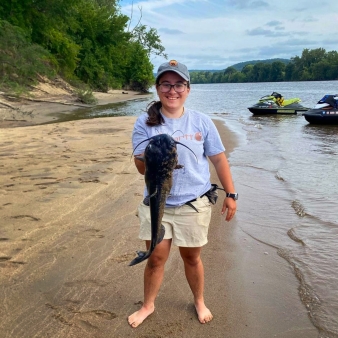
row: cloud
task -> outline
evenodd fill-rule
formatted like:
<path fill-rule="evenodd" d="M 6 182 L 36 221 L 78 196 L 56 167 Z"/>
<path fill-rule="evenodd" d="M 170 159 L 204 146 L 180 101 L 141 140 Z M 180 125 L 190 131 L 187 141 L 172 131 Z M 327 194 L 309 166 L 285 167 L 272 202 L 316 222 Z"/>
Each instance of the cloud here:
<path fill-rule="evenodd" d="M 175 35 L 186 34 L 183 31 L 175 29 L 165 28 L 160 28 L 158 29 L 159 33 L 170 34 Z"/>
<path fill-rule="evenodd" d="M 279 32 L 272 30 L 266 29 L 259 27 L 258 27 L 251 30 L 247 30 L 246 33 L 247 35 L 252 36 L 257 36 L 276 37 L 280 37 L 289 36 L 293 33 L 289 32 Z"/>
<path fill-rule="evenodd" d="M 187 64 L 188 68 L 195 69 L 224 69 L 233 64 L 239 62 L 261 59 L 278 58 L 290 58 L 301 54 L 304 49 L 324 48 L 328 51 L 337 49 L 338 23 L 338 2 L 334 0 L 325 0 L 325 3 L 311 3 L 311 7 L 308 0 L 284 0 L 283 2 L 275 0 L 266 1 L 252 0 L 160 0 L 140 1 L 134 0 L 134 11 L 133 20 L 137 23 L 141 16 L 141 23 L 156 29 L 159 35 L 169 59 L 173 58 Z M 121 0 L 121 11 L 128 15 L 130 11 L 131 0 Z M 155 68 L 166 60 L 162 57 L 153 56 L 151 60 Z M 323 11 L 324 6 L 331 11 Z"/>
<path fill-rule="evenodd" d="M 255 1 L 247 0 L 228 0 L 230 1 L 225 1 L 232 7 L 234 7 L 240 9 L 254 9 L 267 8 L 269 7 L 269 3 L 264 1 L 259 0 Z"/>
<path fill-rule="evenodd" d="M 280 21 L 275 20 L 273 21 L 268 22 L 267 21 L 266 26 L 276 27 L 278 27 L 282 26 L 283 23 Z"/>

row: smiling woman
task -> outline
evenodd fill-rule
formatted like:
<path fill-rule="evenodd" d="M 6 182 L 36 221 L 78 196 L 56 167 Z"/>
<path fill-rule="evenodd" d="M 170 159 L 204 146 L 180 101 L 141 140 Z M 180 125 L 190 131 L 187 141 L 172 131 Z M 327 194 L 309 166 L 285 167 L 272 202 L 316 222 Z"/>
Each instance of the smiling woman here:
<path fill-rule="evenodd" d="M 144 198 L 138 208 L 138 215 L 140 222 L 139 238 L 145 241 L 147 250 L 154 243 L 153 234 L 157 233 L 158 224 L 163 224 L 164 232 L 148 259 L 144 274 L 144 301 L 141 309 L 129 316 L 128 321 L 132 327 L 138 327 L 154 310 L 154 304 L 164 276 L 164 267 L 169 255 L 172 244 L 178 246 L 185 269 L 185 274 L 192 292 L 198 319 L 202 324 L 209 322 L 213 317 L 210 310 L 206 306 L 204 300 L 204 267 L 200 257 L 202 248 L 208 241 L 208 232 L 211 215 L 211 204 L 206 194 L 211 188 L 209 164 L 208 158 L 214 166 L 219 179 L 225 191 L 229 193 L 235 192 L 229 165 L 224 152 L 224 148 L 219 134 L 212 120 L 205 114 L 183 107 L 190 92 L 190 75 L 186 66 L 175 59 L 160 65 L 156 78 L 156 89 L 159 101 L 151 103 L 146 114 L 141 115 L 137 120 L 134 126 L 132 140 L 134 148 L 138 146 L 138 153 L 135 157 L 135 164 L 139 172 L 147 177 L 152 171 L 151 180 L 157 185 L 151 192 L 145 189 Z M 174 139 L 195 153 L 198 161 L 183 147 L 177 151 L 178 163 L 172 175 L 172 184 L 169 196 L 164 200 L 159 201 L 157 192 L 163 189 L 161 179 L 157 177 L 162 171 L 166 171 L 168 157 L 163 157 L 162 164 L 157 170 L 149 166 L 155 161 L 146 157 L 141 161 L 143 155 L 147 147 L 146 141 L 161 134 L 175 135 L 178 131 L 179 135 Z M 221 211 L 227 221 L 232 219 L 236 210 L 236 198 L 225 197 L 223 203 Z M 154 212 L 154 205 L 163 205 L 165 202 L 164 211 Z M 154 156 L 161 156 L 162 151 L 158 151 Z M 165 148 L 165 143 L 161 143 L 159 148 Z"/>

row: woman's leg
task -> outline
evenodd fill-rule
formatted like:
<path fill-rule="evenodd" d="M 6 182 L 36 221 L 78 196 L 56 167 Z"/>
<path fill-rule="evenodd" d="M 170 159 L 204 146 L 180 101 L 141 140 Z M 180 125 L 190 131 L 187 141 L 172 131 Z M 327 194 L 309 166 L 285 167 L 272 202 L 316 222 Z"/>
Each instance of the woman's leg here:
<path fill-rule="evenodd" d="M 192 248 L 188 247 L 180 247 L 179 250 L 184 263 L 186 277 L 193 294 L 195 307 L 197 312 L 199 321 L 203 324 L 211 321 L 213 317 L 209 309 L 205 306 L 204 299 L 204 269 L 202 261 L 200 255 L 201 251 L 201 247 L 196 247 Z"/>
<path fill-rule="evenodd" d="M 135 328 L 141 324 L 149 315 L 153 313 L 155 308 L 154 303 L 158 293 L 163 280 L 164 272 L 164 266 L 166 262 L 169 255 L 171 244 L 172 239 L 164 239 L 156 246 L 153 252 L 147 261 L 144 272 L 144 301 L 143 305 L 140 310 L 137 311 L 128 317 L 128 321 L 131 326 Z M 150 241 L 146 241 L 146 246 L 148 250 Z"/>

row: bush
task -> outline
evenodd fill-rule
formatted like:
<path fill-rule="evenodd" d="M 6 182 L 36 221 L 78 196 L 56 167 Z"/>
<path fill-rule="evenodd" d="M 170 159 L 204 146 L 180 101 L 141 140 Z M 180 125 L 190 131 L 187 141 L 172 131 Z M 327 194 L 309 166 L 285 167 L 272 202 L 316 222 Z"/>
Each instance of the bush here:
<path fill-rule="evenodd" d="M 16 92 L 27 91 L 30 86 L 37 83 L 38 76 L 45 76 L 49 78 L 56 76 L 56 71 L 55 67 L 56 63 L 51 54 L 42 47 L 36 44 L 32 44 L 23 30 L 18 27 L 14 26 L 3 20 L 0 20 L 0 74 L 1 80 L 0 85 L 0 89 Z"/>

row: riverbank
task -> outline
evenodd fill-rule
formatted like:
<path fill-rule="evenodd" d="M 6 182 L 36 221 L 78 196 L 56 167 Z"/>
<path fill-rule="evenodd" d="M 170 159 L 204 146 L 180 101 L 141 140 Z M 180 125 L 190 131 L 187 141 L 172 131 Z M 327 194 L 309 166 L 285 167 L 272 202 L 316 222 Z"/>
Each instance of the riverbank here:
<path fill-rule="evenodd" d="M 4 338 L 43 337 L 193 337 L 255 337 L 312 338 L 318 335 L 298 297 L 297 281 L 287 263 L 272 250 L 244 234 L 235 219 L 227 224 L 219 214 L 220 204 L 214 205 L 208 246 L 203 249 L 206 278 L 206 302 L 214 314 L 214 321 L 201 326 L 196 317 L 191 296 L 177 248 L 173 247 L 166 269 L 165 278 L 157 302 L 155 313 L 136 329 L 129 328 L 126 318 L 141 305 L 143 290 L 143 264 L 129 268 L 129 263 L 143 243 L 137 239 L 138 223 L 135 212 L 142 195 L 144 180 L 137 172 L 130 158 L 132 152 L 130 138 L 135 117 L 113 117 L 16 128 L 0 129 L 2 142 L 1 146 L 0 219 L 0 294 L 2 299 L 0 331 Z M 231 152 L 237 145 L 236 136 L 219 121 L 215 121 L 231 160 Z M 215 172 L 211 171 L 213 182 L 217 182 Z M 238 213 L 242 212 L 239 199 Z"/>
<path fill-rule="evenodd" d="M 8 97 L 0 93 L 0 128 L 8 128 L 29 126 L 36 125 L 57 120 L 58 115 L 62 114 L 66 114 L 80 108 L 89 108 L 95 106 L 82 103 L 78 101 L 78 97 L 73 95 L 72 91 L 68 88 L 56 87 L 49 84 L 39 84 L 39 90 L 37 89 L 25 98 Z M 110 90 L 106 93 L 98 92 L 93 92 L 93 95 L 98 102 L 94 105 L 103 106 L 109 104 L 150 97 L 149 94 L 143 94 L 134 91 Z"/>

